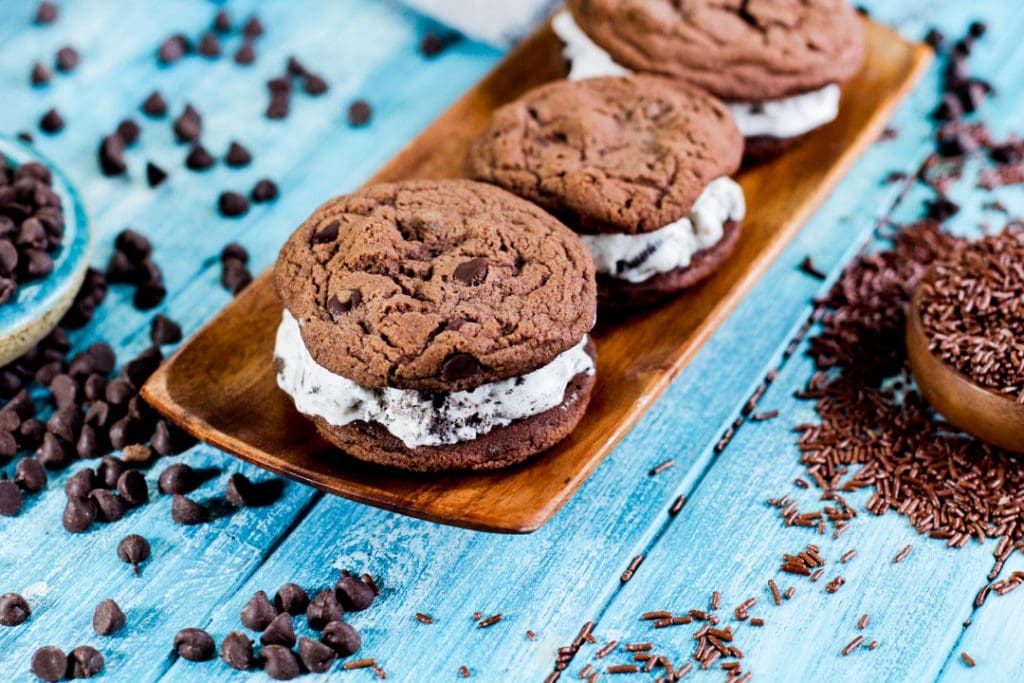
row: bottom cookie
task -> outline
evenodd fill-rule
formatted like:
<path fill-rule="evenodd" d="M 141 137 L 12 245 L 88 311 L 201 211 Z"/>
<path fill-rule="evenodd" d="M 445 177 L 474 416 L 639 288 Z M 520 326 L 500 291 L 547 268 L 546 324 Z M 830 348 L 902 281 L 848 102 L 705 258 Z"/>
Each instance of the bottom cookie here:
<path fill-rule="evenodd" d="M 416 472 L 430 472 L 468 470 L 493 470 L 517 464 L 552 447 L 570 434 L 585 413 L 595 380 L 595 372 L 576 375 L 566 388 L 563 403 L 543 413 L 497 428 L 474 440 L 449 445 L 409 448 L 379 423 L 359 421 L 341 427 L 331 425 L 318 417 L 311 417 L 322 436 L 352 457 L 369 462 Z M 596 351 L 593 342 L 589 342 L 586 348 L 588 354 L 596 359 Z"/>
<path fill-rule="evenodd" d="M 601 275 L 598 276 L 598 302 L 601 307 L 620 308 L 650 305 L 669 297 L 684 289 L 691 287 L 713 274 L 735 249 L 741 233 L 741 223 L 737 221 L 730 221 L 723 225 L 723 237 L 710 248 L 696 253 L 688 266 L 661 273 L 645 281 L 636 283 Z"/>
<path fill-rule="evenodd" d="M 756 136 L 745 139 L 743 162 L 743 167 L 748 168 L 775 158 L 796 145 L 812 133 L 813 131 L 798 136 L 789 138 L 781 138 L 766 136 Z"/>

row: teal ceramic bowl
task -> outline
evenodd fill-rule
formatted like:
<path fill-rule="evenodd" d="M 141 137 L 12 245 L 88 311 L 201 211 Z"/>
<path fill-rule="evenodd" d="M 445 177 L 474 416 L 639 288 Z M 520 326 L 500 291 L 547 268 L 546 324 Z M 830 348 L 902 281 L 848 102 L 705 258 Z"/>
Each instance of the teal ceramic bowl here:
<path fill-rule="evenodd" d="M 65 231 L 63 245 L 54 254 L 54 271 L 46 277 L 20 286 L 14 299 L 0 306 L 0 366 L 7 364 L 27 351 L 54 328 L 71 305 L 82 283 L 89 264 L 92 242 L 87 216 L 77 191 L 55 165 L 18 140 L 0 136 L 0 153 L 13 167 L 29 162 L 43 163 L 53 174 L 52 189 L 60 196 L 65 218 Z"/>

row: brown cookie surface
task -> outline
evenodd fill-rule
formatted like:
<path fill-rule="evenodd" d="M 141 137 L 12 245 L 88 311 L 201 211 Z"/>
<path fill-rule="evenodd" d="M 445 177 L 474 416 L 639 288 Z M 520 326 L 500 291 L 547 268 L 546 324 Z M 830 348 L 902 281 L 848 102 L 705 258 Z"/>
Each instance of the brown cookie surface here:
<path fill-rule="evenodd" d="M 726 100 L 747 102 L 781 98 L 848 80 L 862 67 L 865 53 L 863 25 L 848 0 L 566 0 L 577 24 L 618 63 L 634 70 L 659 73 L 685 79 Z"/>
<path fill-rule="evenodd" d="M 496 111 L 488 130 L 475 141 L 468 154 L 467 167 L 472 177 L 499 185 L 548 209 L 580 233 L 635 233 L 654 231 L 687 215 L 709 182 L 738 170 L 744 143 L 725 105 L 692 86 L 650 74 L 549 83 L 535 89 Z"/>
<path fill-rule="evenodd" d="M 621 309 L 654 304 L 682 290 L 696 285 L 714 273 L 736 248 L 741 232 L 741 224 L 736 221 L 729 221 L 723 226 L 724 230 L 722 238 L 710 248 L 697 252 L 688 266 L 661 273 L 643 282 L 635 283 L 606 276 L 598 276 L 598 299 L 602 307 Z"/>
<path fill-rule="evenodd" d="M 495 429 L 473 440 L 450 445 L 409 448 L 378 423 L 356 422 L 340 427 L 330 425 L 318 417 L 312 418 L 322 436 L 352 457 L 372 463 L 418 472 L 497 469 L 515 465 L 552 447 L 571 433 L 585 413 L 595 380 L 595 373 L 581 373 L 572 379 L 566 390 L 562 404 L 542 413 Z M 596 353 L 591 342 L 586 348 L 592 357 Z"/>
<path fill-rule="evenodd" d="M 435 391 L 459 391 L 526 373 L 542 366 L 576 344 L 593 325 L 596 308 L 594 265 L 579 238 L 543 210 L 496 187 L 465 180 L 442 180 L 379 184 L 327 201 L 299 228 L 282 248 L 274 270 L 274 289 L 290 313 L 302 323 L 302 338 L 315 361 L 328 370 L 365 386 Z"/>

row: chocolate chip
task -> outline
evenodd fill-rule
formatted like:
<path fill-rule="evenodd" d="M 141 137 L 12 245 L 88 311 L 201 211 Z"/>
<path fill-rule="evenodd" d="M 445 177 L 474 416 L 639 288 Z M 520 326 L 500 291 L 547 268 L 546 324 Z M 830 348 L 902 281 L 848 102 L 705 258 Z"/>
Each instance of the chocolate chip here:
<path fill-rule="evenodd" d="M 182 332 L 180 326 L 174 321 L 168 317 L 162 314 L 157 314 L 151 322 L 150 337 L 154 344 L 159 345 L 173 344 L 182 340 Z"/>
<path fill-rule="evenodd" d="M 163 64 L 170 64 L 179 60 L 189 51 L 190 45 L 188 39 L 182 34 L 175 34 L 165 39 L 158 48 L 157 53 L 158 61 Z"/>
<path fill-rule="evenodd" d="M 276 120 L 282 119 L 288 116 L 290 109 L 290 103 L 288 93 L 274 93 L 271 97 L 270 101 L 264 115 L 269 119 Z"/>
<path fill-rule="evenodd" d="M 80 470 L 68 478 L 64 486 L 65 495 L 69 498 L 84 498 L 88 496 L 91 491 L 97 487 L 97 483 L 94 471 L 88 467 Z"/>
<path fill-rule="evenodd" d="M 255 61 L 256 57 L 254 46 L 252 42 L 247 39 L 237 50 L 234 55 L 234 61 L 238 64 L 243 65 L 247 65 L 251 64 Z"/>
<path fill-rule="evenodd" d="M 57 70 L 63 73 L 67 73 L 75 69 L 78 65 L 80 60 L 79 55 L 76 49 L 70 46 L 65 46 L 57 50 L 55 63 Z"/>
<path fill-rule="evenodd" d="M 150 445 L 155 452 L 163 456 L 176 454 L 183 451 L 187 445 L 188 437 L 175 429 L 173 432 L 165 421 L 161 420 L 157 422 L 151 440 Z"/>
<path fill-rule="evenodd" d="M 99 374 L 91 374 L 86 379 L 83 388 L 83 394 L 86 400 L 90 402 L 101 400 L 105 397 L 105 390 L 108 382 L 106 378 Z"/>
<path fill-rule="evenodd" d="M 102 457 L 96 468 L 96 479 L 97 485 L 109 489 L 115 489 L 118 481 L 122 474 L 126 471 L 126 467 L 123 461 L 115 456 L 108 455 Z"/>
<path fill-rule="evenodd" d="M 18 262 L 18 253 L 16 248 L 12 242 L 8 240 L 2 240 L 0 243 L 0 272 L 8 274 L 14 273 Z"/>
<path fill-rule="evenodd" d="M 27 259 L 27 265 L 26 270 L 28 275 L 32 278 L 40 278 L 45 276 L 52 272 L 54 265 L 52 257 L 44 251 L 37 249 L 27 249 L 24 253 Z"/>
<path fill-rule="evenodd" d="M 309 604 L 309 600 L 307 592 L 301 587 L 293 583 L 289 583 L 280 587 L 275 595 L 274 604 L 278 611 L 290 614 L 296 616 L 305 612 Z"/>
<path fill-rule="evenodd" d="M 335 241 L 339 235 L 340 221 L 334 220 L 316 231 L 313 238 L 315 243 L 321 244 Z"/>
<path fill-rule="evenodd" d="M 49 432 L 43 433 L 41 445 L 36 454 L 38 461 L 46 468 L 52 470 L 61 469 L 65 467 L 69 464 L 71 459 L 68 451 L 56 436 Z M 25 425 L 28 421 L 22 427 L 22 431 L 25 431 Z"/>
<path fill-rule="evenodd" d="M 300 674 L 299 660 L 293 651 L 281 645 L 269 645 L 262 648 L 261 655 L 264 671 L 272 678 L 276 680 L 288 680 L 296 677 Z"/>
<path fill-rule="evenodd" d="M 253 642 L 244 634 L 238 631 L 233 631 L 223 640 L 220 651 L 220 657 L 229 667 L 239 670 L 248 670 L 254 666 L 255 660 L 253 649 Z"/>
<path fill-rule="evenodd" d="M 307 74 L 304 80 L 303 88 L 306 93 L 314 96 L 318 96 L 324 94 L 329 90 L 329 86 L 326 80 L 321 76 L 314 74 Z"/>
<path fill-rule="evenodd" d="M 231 191 L 225 191 L 220 194 L 218 201 L 218 207 L 222 216 L 229 217 L 238 217 L 243 215 L 248 212 L 249 206 L 248 201 L 244 195 Z"/>
<path fill-rule="evenodd" d="M 264 32 L 264 28 L 258 17 L 254 15 L 247 20 L 243 26 L 242 31 L 243 35 L 252 38 L 262 36 Z"/>
<path fill-rule="evenodd" d="M 248 251 L 240 243 L 232 242 L 225 246 L 222 250 L 220 256 L 221 261 L 236 260 L 244 263 L 248 263 L 249 257 Z"/>
<path fill-rule="evenodd" d="M 969 26 L 968 31 L 970 36 L 975 39 L 983 37 L 987 31 L 987 26 L 984 22 L 978 21 L 973 21 Z"/>
<path fill-rule="evenodd" d="M 202 121 L 199 112 L 190 104 L 187 103 L 182 113 L 173 123 L 173 129 L 177 140 L 181 142 L 196 141 L 200 136 L 202 129 Z"/>
<path fill-rule="evenodd" d="M 79 458 L 88 459 L 98 456 L 101 448 L 98 437 L 92 426 L 88 425 L 83 425 L 80 430 L 78 438 L 76 442 L 76 452 Z"/>
<path fill-rule="evenodd" d="M 454 382 L 464 380 L 473 376 L 480 371 L 482 367 L 478 360 L 473 356 L 467 353 L 461 352 L 456 352 L 450 356 L 443 363 L 441 369 L 441 376 L 444 381 L 449 382 Z"/>
<path fill-rule="evenodd" d="M 159 488 L 162 493 L 169 494 L 183 494 L 191 492 L 198 486 L 199 482 L 195 472 L 190 466 L 184 463 L 175 463 L 166 468 L 161 474 L 158 481 Z"/>
<path fill-rule="evenodd" d="M 140 137 L 141 131 L 139 124 L 130 118 L 124 118 L 118 125 L 116 129 L 116 134 L 129 146 L 134 145 Z"/>
<path fill-rule="evenodd" d="M 250 193 L 250 196 L 253 201 L 259 203 L 271 201 L 277 199 L 279 193 L 277 185 L 272 181 L 268 179 L 261 179 L 255 184 Z"/>
<path fill-rule="evenodd" d="M 59 408 L 66 408 L 70 406 L 74 406 L 80 400 L 78 384 L 70 375 L 64 374 L 59 374 L 53 378 L 49 386 L 55 405 Z"/>
<path fill-rule="evenodd" d="M 82 415 L 77 406 L 71 405 L 57 410 L 51 416 L 47 422 L 47 427 L 48 431 L 68 442 L 73 442 L 77 439 L 77 434 L 82 424 Z"/>
<path fill-rule="evenodd" d="M 252 279 L 252 275 L 247 268 L 242 262 L 235 260 L 228 260 L 223 262 L 221 277 L 221 285 L 235 296 L 251 283 Z"/>
<path fill-rule="evenodd" d="M 344 610 L 338 600 L 334 590 L 326 589 L 316 595 L 307 608 L 306 613 L 309 626 L 316 630 L 321 630 L 329 623 L 333 621 L 342 621 L 344 614 Z"/>
<path fill-rule="evenodd" d="M 52 134 L 59 132 L 64 128 L 65 123 L 63 118 L 56 109 L 50 109 L 42 116 L 39 122 L 39 128 L 44 132 Z"/>
<path fill-rule="evenodd" d="M 167 105 L 162 95 L 159 91 L 154 91 L 145 99 L 141 107 L 142 111 L 148 116 L 155 118 L 164 117 L 167 113 Z"/>
<path fill-rule="evenodd" d="M 164 182 L 168 176 L 167 172 L 161 167 L 150 161 L 148 161 L 146 167 L 147 184 L 152 188 L 155 188 Z"/>
<path fill-rule="evenodd" d="M 357 100 L 350 105 L 348 112 L 348 121 L 353 126 L 364 126 L 370 122 L 372 115 L 372 109 L 369 103 L 363 100 Z"/>
<path fill-rule="evenodd" d="M 45 65 L 40 62 L 36 62 L 33 67 L 30 74 L 30 83 L 34 86 L 39 86 L 48 83 L 52 77 L 52 73 Z"/>
<path fill-rule="evenodd" d="M 118 495 L 104 489 L 94 489 L 89 495 L 90 498 L 95 504 L 97 512 L 96 520 L 102 523 L 108 523 L 117 521 L 123 518 L 127 507 L 124 500 Z"/>
<path fill-rule="evenodd" d="M 271 603 L 267 595 L 264 591 L 257 591 L 242 609 L 240 617 L 241 623 L 247 628 L 257 631 L 264 631 L 278 614 L 278 610 Z"/>
<path fill-rule="evenodd" d="M 198 171 L 205 170 L 213 166 L 215 162 L 214 158 L 202 145 L 197 143 L 191 149 L 186 158 L 185 164 L 187 168 Z"/>
<path fill-rule="evenodd" d="M 34 20 L 36 24 L 44 25 L 55 22 L 58 18 L 58 7 L 53 3 L 45 0 L 39 3 Z"/>
<path fill-rule="evenodd" d="M 439 55 L 447 46 L 447 41 L 436 33 L 428 32 L 422 38 L 420 42 L 419 49 L 422 54 L 427 57 L 433 57 Z"/>
<path fill-rule="evenodd" d="M 150 346 L 145 349 L 137 356 L 126 364 L 122 371 L 122 375 L 126 379 L 136 388 L 141 388 L 145 382 L 159 366 L 162 359 L 162 355 L 158 347 Z"/>
<path fill-rule="evenodd" d="M 127 166 L 124 157 L 125 146 L 123 141 L 118 135 L 110 135 L 103 138 L 99 147 L 98 156 L 100 168 L 102 173 L 107 176 L 115 176 L 120 175 L 126 172 Z"/>
<path fill-rule="evenodd" d="M 226 33 L 231 31 L 232 26 L 230 17 L 226 10 L 222 9 L 217 12 L 211 25 L 213 30 L 219 33 Z"/>
<path fill-rule="evenodd" d="M 287 613 L 280 613 L 275 617 L 263 632 L 260 638 L 260 642 L 264 645 L 281 645 L 289 648 L 295 645 L 296 641 L 292 616 Z"/>
<path fill-rule="evenodd" d="M 346 611 L 363 611 L 371 606 L 375 597 L 374 592 L 370 586 L 360 579 L 354 576 L 342 576 L 336 584 L 336 594 L 339 601 Z"/>
<path fill-rule="evenodd" d="M 96 519 L 97 515 L 97 509 L 94 502 L 86 498 L 73 497 L 68 499 L 62 515 L 62 523 L 65 529 L 71 533 L 80 533 L 86 531 Z"/>
<path fill-rule="evenodd" d="M 260 507 L 270 504 L 279 497 L 282 487 L 280 480 L 272 480 L 258 484 L 251 482 L 246 476 L 236 472 L 229 478 L 226 489 L 226 499 L 231 503 L 239 507 Z"/>
<path fill-rule="evenodd" d="M 142 536 L 135 534 L 130 534 L 122 539 L 119 543 L 117 549 L 117 555 L 124 562 L 132 565 L 135 574 L 139 575 L 139 565 L 150 557 L 151 549 L 149 542 Z"/>
<path fill-rule="evenodd" d="M 111 599 L 105 599 L 100 602 L 95 609 L 92 620 L 93 629 L 99 636 L 109 636 L 119 631 L 126 624 L 126 616 L 117 603 Z"/>
<path fill-rule="evenodd" d="M 186 525 L 193 525 L 205 522 L 209 517 L 209 512 L 205 506 L 193 500 L 182 495 L 174 495 L 172 502 L 171 513 L 172 519 L 179 524 Z"/>
<path fill-rule="evenodd" d="M 488 271 L 488 259 L 484 257 L 476 257 L 457 265 L 453 272 L 453 277 L 465 284 L 470 285 L 478 285 L 485 281 Z"/>
<path fill-rule="evenodd" d="M 146 503 L 149 499 L 148 486 L 144 477 L 141 473 L 136 470 L 127 470 L 122 473 L 117 482 L 117 490 L 124 502 L 129 505 L 136 506 Z"/>
<path fill-rule="evenodd" d="M 321 641 L 343 657 L 351 655 L 358 651 L 361 646 L 361 637 L 354 627 L 344 622 L 336 621 L 328 624 L 324 629 L 321 635 Z"/>
<path fill-rule="evenodd" d="M 0 626 L 13 627 L 21 624 L 27 620 L 31 614 L 31 610 L 29 604 L 21 595 L 14 593 L 7 593 L 0 596 Z"/>
<path fill-rule="evenodd" d="M 104 659 L 101 653 L 91 646 L 84 645 L 75 648 L 71 653 L 69 657 L 69 673 L 72 678 L 90 678 L 102 671 L 104 664 Z"/>
<path fill-rule="evenodd" d="M 197 52 L 204 57 L 213 58 L 220 56 L 221 52 L 220 42 L 214 33 L 208 32 L 201 37 L 197 47 Z"/>
<path fill-rule="evenodd" d="M 207 661 L 213 658 L 215 650 L 215 644 L 212 638 L 206 631 L 196 628 L 184 628 L 176 634 L 174 640 L 174 648 L 178 655 L 187 660 L 196 662 Z"/>
<path fill-rule="evenodd" d="M 15 471 L 14 481 L 24 492 L 33 493 L 43 490 L 46 486 L 48 480 L 45 470 L 37 459 L 26 457 L 20 460 L 17 465 Z"/>
<path fill-rule="evenodd" d="M 246 148 L 236 141 L 232 141 L 225 156 L 225 163 L 231 167 L 243 167 L 249 165 L 252 160 L 252 155 Z"/>
<path fill-rule="evenodd" d="M 41 680 L 52 683 L 64 679 L 69 672 L 69 658 L 62 650 L 53 646 L 45 646 L 36 650 L 32 655 L 30 668 L 32 673 Z"/>
<path fill-rule="evenodd" d="M 5 463 L 10 461 L 18 452 L 18 445 L 14 436 L 10 431 L 0 430 L 0 463 Z"/>
<path fill-rule="evenodd" d="M 328 646 L 322 643 L 318 642 L 306 637 L 299 638 L 298 646 L 299 656 L 306 669 L 313 673 L 323 673 L 329 670 L 337 657 L 337 653 Z"/>

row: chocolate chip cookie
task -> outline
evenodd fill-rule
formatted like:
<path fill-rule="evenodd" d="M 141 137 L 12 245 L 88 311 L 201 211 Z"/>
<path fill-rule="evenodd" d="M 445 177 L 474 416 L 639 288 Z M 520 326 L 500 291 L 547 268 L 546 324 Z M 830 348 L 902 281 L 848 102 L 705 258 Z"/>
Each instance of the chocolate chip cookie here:
<path fill-rule="evenodd" d="M 596 316 L 595 269 L 580 239 L 542 209 L 498 188 L 464 179 L 379 184 L 326 202 L 293 234 L 281 251 L 274 272 L 274 288 L 286 308 L 275 348 L 279 384 L 327 438 L 357 458 L 414 470 L 505 467 L 549 447 L 572 431 L 586 406 L 595 371 L 588 335 Z"/>
<path fill-rule="evenodd" d="M 744 142 L 725 105 L 694 86 L 665 77 L 638 75 L 555 82 L 538 87 L 497 111 L 488 129 L 470 147 L 467 163 L 470 176 L 499 185 L 546 208 L 580 234 L 596 263 L 602 303 L 626 305 L 664 297 L 706 278 L 730 254 L 737 241 L 745 208 L 742 189 L 727 176 L 739 169 Z"/>

